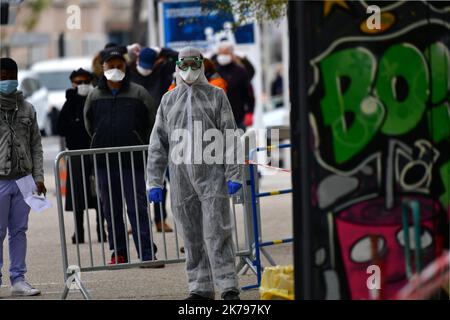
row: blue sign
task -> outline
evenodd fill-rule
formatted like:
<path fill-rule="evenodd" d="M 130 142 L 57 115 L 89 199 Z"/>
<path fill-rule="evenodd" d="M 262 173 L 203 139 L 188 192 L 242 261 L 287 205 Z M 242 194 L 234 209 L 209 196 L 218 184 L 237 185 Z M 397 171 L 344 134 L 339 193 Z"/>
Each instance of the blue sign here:
<path fill-rule="evenodd" d="M 176 48 L 188 44 L 200 47 L 207 47 L 209 43 L 205 31 L 208 28 L 212 28 L 214 35 L 224 30 L 224 25 L 228 22 L 234 23 L 234 19 L 232 14 L 215 11 L 214 12 L 203 10 L 200 1 L 182 1 L 180 2 L 166 2 L 162 4 L 164 43 L 165 46 Z M 255 40 L 253 24 L 247 24 L 236 28 L 234 35 L 236 44 L 253 44 Z"/>

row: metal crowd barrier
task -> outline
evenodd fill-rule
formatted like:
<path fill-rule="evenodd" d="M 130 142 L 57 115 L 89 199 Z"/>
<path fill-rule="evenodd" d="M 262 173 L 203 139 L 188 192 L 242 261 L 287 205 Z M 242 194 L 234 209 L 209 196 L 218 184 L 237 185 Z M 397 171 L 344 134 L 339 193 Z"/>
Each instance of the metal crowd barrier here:
<path fill-rule="evenodd" d="M 264 147 L 258 147 L 251 150 L 247 162 L 250 179 L 251 201 L 254 240 L 252 248 L 254 253 L 252 263 L 255 268 L 257 281 L 257 284 L 242 287 L 243 290 L 255 289 L 256 288 L 260 288 L 263 268 L 261 260 L 261 253 L 264 255 L 271 265 L 275 266 L 276 262 L 264 248 L 270 246 L 285 243 L 289 243 L 293 241 L 292 237 L 267 241 L 262 241 L 260 221 L 260 205 L 259 198 L 279 195 L 292 193 L 292 189 L 277 190 L 266 192 L 259 192 L 259 180 L 256 167 L 259 165 L 253 162 L 252 163 L 253 156 L 256 152 L 273 150 L 274 149 L 279 149 L 290 148 L 291 144 L 279 144 L 281 145 L 276 145 Z"/>
<path fill-rule="evenodd" d="M 91 299 L 90 295 L 79 276 L 80 272 L 89 272 L 155 266 L 162 263 L 166 264 L 184 262 L 184 255 L 180 255 L 181 239 L 179 239 L 175 220 L 173 220 L 174 232 L 169 235 L 163 229 L 160 235 L 154 235 L 151 219 L 151 208 L 146 196 L 146 217 L 149 221 L 150 231 L 150 241 L 158 246 L 157 260 L 142 261 L 142 244 L 138 211 L 138 200 L 136 178 L 138 173 L 146 178 L 147 151 L 148 146 L 132 146 L 111 148 L 65 151 L 58 154 L 55 160 L 54 168 L 61 247 L 63 272 L 65 286 L 62 295 L 62 299 L 66 299 L 71 289 L 79 290 L 85 299 Z M 120 181 L 120 191 L 122 199 L 121 216 L 124 224 L 126 247 L 128 262 L 111 265 L 107 263 L 109 256 L 105 256 L 106 236 L 100 227 L 100 243 L 93 243 L 92 238 L 88 199 L 87 165 L 91 165 L 95 186 L 97 207 L 101 208 L 102 201 L 108 201 L 113 208 L 111 172 L 111 162 L 117 165 L 116 158 L 118 162 Z M 254 264 L 253 251 L 254 233 L 258 234 L 257 230 L 252 228 L 252 221 L 253 217 L 247 196 L 250 191 L 246 182 L 243 191 L 231 198 L 232 206 L 233 235 L 236 254 L 240 261 L 238 268 L 241 272 L 250 269 L 257 274 L 258 266 Z M 72 201 L 72 208 L 75 209 L 74 174 L 81 177 L 83 188 L 83 197 L 84 203 L 83 214 L 86 219 L 87 225 L 86 232 L 87 236 L 85 245 L 80 244 L 75 211 L 73 213 L 75 236 L 76 244 L 72 247 L 67 247 L 66 220 L 61 191 L 61 182 L 60 177 L 61 163 L 67 163 L 67 171 L 70 178 L 70 189 Z M 139 260 L 132 260 L 132 251 L 128 231 L 127 205 L 125 199 L 125 193 L 133 193 L 133 205 L 136 213 L 138 244 Z M 104 160 L 106 167 L 108 186 L 108 199 L 101 199 L 99 189 L 99 162 Z M 124 191 L 124 166 L 125 156 L 130 159 L 132 180 L 132 188 Z M 239 227 L 236 217 L 235 204 L 241 204 L 243 208 L 243 224 Z M 113 248 L 117 249 L 115 219 L 113 213 L 111 219 L 113 238 Z M 135 161 L 142 155 L 143 173 L 135 166 Z M 73 172 L 74 162 L 79 160 L 81 164 L 81 172 Z M 239 241 L 238 233 L 244 233 L 244 242 Z M 154 248 L 150 243 L 153 258 L 155 257 Z M 116 261 L 118 251 L 114 249 Z M 163 222 L 162 210 L 160 210 L 161 220 Z M 261 245 L 257 241 L 256 249 Z M 97 215 L 101 214 L 99 208 Z M 99 221 L 103 220 L 99 217 Z"/>

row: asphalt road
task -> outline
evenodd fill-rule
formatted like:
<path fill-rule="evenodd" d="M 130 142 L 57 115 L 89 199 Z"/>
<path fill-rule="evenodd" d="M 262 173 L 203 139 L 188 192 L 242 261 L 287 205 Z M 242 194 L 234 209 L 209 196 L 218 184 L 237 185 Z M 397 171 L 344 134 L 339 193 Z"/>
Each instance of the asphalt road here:
<path fill-rule="evenodd" d="M 59 299 L 64 287 L 59 228 L 55 194 L 55 181 L 53 171 L 54 160 L 60 149 L 59 138 L 44 138 L 43 142 L 45 155 L 45 174 L 48 197 L 54 205 L 52 209 L 40 214 L 31 211 L 29 223 L 27 265 L 28 269 L 27 280 L 42 291 L 42 296 L 18 299 Z M 165 299 L 174 300 L 183 299 L 188 295 L 184 263 L 167 264 L 164 269 L 142 269 L 138 268 L 109 271 L 81 272 L 81 279 L 94 299 Z M 284 238 L 292 236 L 292 218 L 291 195 L 283 195 L 261 199 L 262 234 L 264 240 L 271 240 Z M 275 246 L 267 247 L 267 251 L 279 265 L 293 264 L 292 244 L 283 244 Z M 273 176 L 262 178 L 261 191 L 275 190 L 290 187 L 290 175 L 286 173 L 279 173 Z M 71 243 L 70 238 L 73 232 L 73 219 L 70 213 L 65 213 L 66 229 L 66 238 L 68 243 L 69 259 L 69 265 L 77 264 L 77 252 Z M 4 244 L 3 284 L 0 290 L 0 298 L 10 299 L 8 270 L 9 264 L 7 238 Z M 96 242 L 95 223 L 95 212 L 89 212 L 93 240 L 92 253 L 94 265 L 102 262 L 102 246 Z M 80 255 L 83 268 L 89 266 L 91 253 L 90 247 L 86 244 L 80 246 Z M 239 227 L 238 237 L 239 245 L 243 247 L 244 235 L 242 230 L 243 222 L 242 210 L 237 206 L 236 217 L 236 223 Z M 176 248 L 173 234 L 168 234 L 167 247 L 167 258 L 176 257 Z M 256 276 L 250 271 L 238 278 L 241 286 L 255 284 Z M 242 291 L 241 299 L 259 299 L 259 290 Z M 83 297 L 77 292 L 71 292 L 68 299 L 80 299 Z M 155 240 L 161 245 L 161 234 L 155 233 Z M 160 250 L 158 258 L 165 259 L 164 250 Z M 171 213 L 169 208 L 169 223 L 173 225 Z M 132 260 L 136 260 L 136 253 L 131 251 Z M 104 250 L 107 259 L 109 255 L 106 246 Z M 264 264 L 268 265 L 267 260 L 263 259 Z"/>

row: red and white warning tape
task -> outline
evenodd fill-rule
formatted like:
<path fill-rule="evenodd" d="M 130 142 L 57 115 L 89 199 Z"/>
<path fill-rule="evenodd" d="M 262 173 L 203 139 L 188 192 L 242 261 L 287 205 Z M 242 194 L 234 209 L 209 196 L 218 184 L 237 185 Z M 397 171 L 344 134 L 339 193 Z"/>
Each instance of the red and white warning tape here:
<path fill-rule="evenodd" d="M 284 172 L 291 173 L 292 171 L 287 169 L 271 166 L 263 164 L 258 163 L 250 160 L 249 160 L 245 162 L 247 163 L 245 164 L 251 164 L 263 167 L 270 169 L 279 171 Z"/>
<path fill-rule="evenodd" d="M 442 287 L 449 284 L 450 278 L 450 252 L 446 252 L 429 265 L 418 276 L 417 274 L 412 277 L 407 285 L 401 289 L 397 295 L 396 299 L 401 300 L 421 300 L 428 299 Z"/>

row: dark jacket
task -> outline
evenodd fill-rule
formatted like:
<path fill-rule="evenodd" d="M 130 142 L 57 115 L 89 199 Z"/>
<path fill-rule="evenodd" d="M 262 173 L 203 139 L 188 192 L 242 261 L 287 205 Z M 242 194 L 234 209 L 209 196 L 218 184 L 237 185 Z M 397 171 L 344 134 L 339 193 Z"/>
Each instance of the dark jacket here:
<path fill-rule="evenodd" d="M 156 113 L 156 106 L 153 99 L 142 86 L 130 82 L 127 75 L 123 81 L 122 87 L 115 97 L 108 87 L 105 77 L 101 78 L 98 86 L 89 94 L 85 103 L 84 112 L 85 125 L 88 133 L 92 138 L 91 148 L 101 148 L 125 146 L 143 145 L 148 144 L 150 134 L 154 124 Z"/>
<path fill-rule="evenodd" d="M 138 72 L 136 68 L 136 63 L 129 65 L 130 77 L 131 81 L 144 87 L 153 98 L 158 107 L 162 98 L 162 97 L 168 90 L 172 82 L 178 53 L 169 49 L 162 49 L 160 54 L 158 56 L 157 61 L 154 66 L 151 74 L 145 77 Z"/>
<path fill-rule="evenodd" d="M 77 89 L 68 89 L 66 92 L 66 101 L 63 106 L 60 113 L 57 124 L 57 131 L 60 136 L 65 137 L 66 145 L 69 150 L 78 150 L 89 149 L 91 140 L 85 128 L 83 111 L 86 98 L 77 94 Z M 84 182 L 83 179 L 83 168 L 80 156 L 72 156 L 68 173 L 66 183 L 66 202 L 65 207 L 66 211 L 77 211 L 81 212 L 88 208 L 97 208 L 97 200 L 91 187 L 93 171 L 92 164 L 92 158 L 88 156 L 84 156 Z M 87 203 L 85 203 L 85 193 L 87 198 Z M 72 184 L 74 190 L 72 193 Z M 84 190 L 86 185 L 86 193 Z"/>
<path fill-rule="evenodd" d="M 77 94 L 77 89 L 68 89 L 66 92 L 66 101 L 63 106 L 60 113 L 57 124 L 57 131 L 58 135 L 65 137 L 66 145 L 69 150 L 74 150 L 89 149 L 90 145 L 90 137 L 86 131 L 84 121 L 83 111 L 86 98 Z"/>
<path fill-rule="evenodd" d="M 92 139 L 91 144 L 91 148 L 102 148 L 128 146 L 143 145 L 148 144 L 149 138 L 154 124 L 157 108 L 153 99 L 143 87 L 134 83 L 130 82 L 127 75 L 122 82 L 122 86 L 117 95 L 113 96 L 112 91 L 108 88 L 106 78 L 102 77 L 99 82 L 98 86 L 89 94 L 85 103 L 84 111 L 84 115 L 86 130 Z"/>
<path fill-rule="evenodd" d="M 227 95 L 231 105 L 236 122 L 239 126 L 243 121 L 245 113 L 252 113 L 255 105 L 255 101 L 252 87 L 246 70 L 242 67 L 233 62 L 225 66 L 217 65 L 217 71 L 228 84 L 228 88 Z"/>

